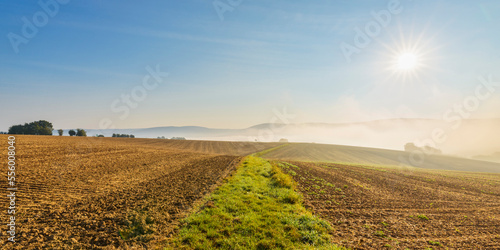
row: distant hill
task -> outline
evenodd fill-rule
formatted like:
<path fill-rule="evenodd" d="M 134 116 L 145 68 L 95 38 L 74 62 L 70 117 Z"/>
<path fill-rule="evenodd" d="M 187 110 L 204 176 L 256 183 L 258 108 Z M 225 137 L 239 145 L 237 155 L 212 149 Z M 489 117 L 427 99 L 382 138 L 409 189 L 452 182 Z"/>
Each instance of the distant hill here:
<path fill-rule="evenodd" d="M 424 119 L 390 119 L 365 122 L 345 123 L 308 123 L 274 124 L 266 123 L 240 129 L 218 129 L 195 126 L 173 127 L 175 126 L 134 129 L 100 130 L 87 129 L 87 135 L 102 134 L 109 138 L 113 133 L 126 134 L 133 134 L 137 137 L 144 138 L 156 138 L 160 136 L 170 137 L 182 137 L 193 140 L 240 141 L 276 142 L 283 138 L 287 139 L 291 142 L 311 142 L 329 144 L 357 146 L 398 150 L 403 150 L 405 145 L 411 142 L 421 147 L 423 141 L 430 141 L 436 129 L 443 131 L 446 138 L 443 143 L 432 146 L 447 154 L 451 154 L 463 157 L 470 157 L 480 155 L 490 155 L 500 150 L 500 134 L 497 130 L 500 126 L 500 119 L 472 120 L 463 120 L 458 128 L 451 127 L 455 123 L 448 123 L 442 120 Z"/>
<path fill-rule="evenodd" d="M 243 130 L 231 129 L 215 129 L 203 127 L 195 126 L 183 126 L 179 127 L 175 126 L 169 126 L 167 127 L 141 128 L 137 129 L 107 129 L 103 130 L 91 129 L 85 129 L 88 136 L 93 136 L 98 134 L 102 134 L 106 137 L 111 137 L 111 135 L 115 133 L 120 134 L 132 134 L 139 138 L 155 138 L 163 136 L 167 138 L 176 137 L 185 137 L 189 139 L 201 139 L 209 137 L 218 137 L 233 136 L 237 134 Z M 64 130 L 64 135 L 68 135 L 69 129 Z M 57 135 L 57 130 L 52 134 Z"/>
<path fill-rule="evenodd" d="M 498 152 L 491 155 L 482 155 L 473 157 L 474 159 L 486 161 L 495 162 L 500 163 L 500 152 Z"/>

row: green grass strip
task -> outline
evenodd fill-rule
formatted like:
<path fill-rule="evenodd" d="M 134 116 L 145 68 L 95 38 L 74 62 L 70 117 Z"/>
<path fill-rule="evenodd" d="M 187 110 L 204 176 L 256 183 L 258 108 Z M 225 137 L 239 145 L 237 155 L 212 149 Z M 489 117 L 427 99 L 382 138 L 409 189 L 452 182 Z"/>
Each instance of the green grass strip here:
<path fill-rule="evenodd" d="M 276 150 L 278 150 L 285 147 L 289 146 L 290 144 L 286 143 L 288 144 L 285 144 L 268 149 L 253 154 L 252 156 L 261 157 L 267 154 Z"/>
<path fill-rule="evenodd" d="M 301 195 L 293 190 L 296 184 L 290 176 L 283 173 L 279 167 L 271 164 L 267 161 L 255 156 L 247 156 L 234 175 L 211 195 L 208 202 L 200 212 L 193 214 L 184 220 L 179 233 L 168 248 L 175 249 L 341 249 L 331 243 L 329 232 L 333 229 L 327 222 L 314 216 L 301 205 Z"/>

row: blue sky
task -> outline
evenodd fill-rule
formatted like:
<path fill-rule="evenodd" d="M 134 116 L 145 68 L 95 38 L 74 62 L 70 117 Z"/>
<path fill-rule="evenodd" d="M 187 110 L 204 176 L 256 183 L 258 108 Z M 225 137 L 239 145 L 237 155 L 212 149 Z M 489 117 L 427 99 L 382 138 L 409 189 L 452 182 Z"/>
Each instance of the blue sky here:
<path fill-rule="evenodd" d="M 107 119 L 117 128 L 196 125 L 218 128 L 242 128 L 270 121 L 275 115 L 272 108 L 284 109 L 296 115 L 292 122 L 348 122 L 399 117 L 440 118 L 446 110 L 473 94 L 480 76 L 491 74 L 500 82 L 500 34 L 497 27 L 500 22 L 500 1 L 420 1 L 400 0 L 401 13 L 391 15 L 391 20 L 372 38 L 370 43 L 347 61 L 341 49 L 341 43 L 354 44 L 355 28 L 364 29 L 368 23 L 376 21 L 371 13 L 387 10 L 389 1 L 281 1 L 246 0 L 224 14 L 221 21 L 211 1 L 194 0 L 178 1 L 71 1 L 58 5 L 58 9 L 26 44 L 19 44 L 16 54 L 8 34 L 22 35 L 23 17 L 31 21 L 43 8 L 35 1 L 2 1 L 0 5 L 0 76 L 0 132 L 12 125 L 42 119 L 51 121 L 56 128 L 98 128 L 101 120 Z M 156 88 L 147 91 L 145 97 L 125 115 L 112 107 L 113 102 L 142 84 L 148 66 L 169 74 Z M 420 66 L 409 73 L 390 69 L 394 59 L 406 51 L 404 47 L 415 49 Z M 472 118 L 500 118 L 500 89 L 472 113 Z"/>

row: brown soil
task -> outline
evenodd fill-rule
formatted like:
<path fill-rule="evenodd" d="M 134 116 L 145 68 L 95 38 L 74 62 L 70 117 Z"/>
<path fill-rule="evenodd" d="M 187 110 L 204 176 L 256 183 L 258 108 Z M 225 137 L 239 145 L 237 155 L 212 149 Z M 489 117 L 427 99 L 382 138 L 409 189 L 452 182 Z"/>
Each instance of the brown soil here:
<path fill-rule="evenodd" d="M 154 147 L 169 148 L 175 150 L 180 150 L 204 153 L 214 154 L 233 155 L 244 156 L 278 146 L 284 144 L 282 143 L 247 142 L 227 141 L 206 141 L 184 140 L 147 139 L 140 139 L 138 138 L 132 141 L 120 138 L 111 138 L 117 140 L 125 140 L 129 143 L 133 143 L 142 147 Z"/>
<path fill-rule="evenodd" d="M 238 163 L 240 157 L 198 153 L 158 146 L 142 147 L 127 140 L 118 140 L 110 138 L 81 138 L 38 136 L 17 136 L 18 166 L 16 170 L 17 187 L 16 214 L 16 243 L 7 242 L 5 231 L 6 226 L 2 226 L 2 238 L 0 242 L 5 249 L 102 249 L 161 246 L 165 239 L 171 236 L 179 222 L 189 210 L 202 201 L 204 196 L 213 190 L 218 184 Z M 4 212 L 0 213 L 0 222 L 7 224 L 7 198 L 1 198 L 0 206 Z M 128 230 L 138 232 L 136 236 L 124 241 L 118 232 Z M 7 188 L 7 169 L 0 175 L 0 185 L 3 191 Z M 3 145 L 7 145 L 7 136 L 0 136 Z M 6 147 L 2 146 L 1 155 L 6 155 Z"/>
<path fill-rule="evenodd" d="M 290 162 L 300 167 L 297 169 L 292 167 L 288 168 L 295 172 L 294 178 L 299 184 L 298 188 L 305 196 L 305 205 L 316 214 L 330 221 L 335 228 L 334 237 L 336 243 L 354 249 L 379 249 L 383 248 L 410 249 L 422 249 L 426 248 L 441 249 L 500 249 L 500 175 L 445 171 L 418 170 L 407 168 L 379 168 L 330 164 Z"/>

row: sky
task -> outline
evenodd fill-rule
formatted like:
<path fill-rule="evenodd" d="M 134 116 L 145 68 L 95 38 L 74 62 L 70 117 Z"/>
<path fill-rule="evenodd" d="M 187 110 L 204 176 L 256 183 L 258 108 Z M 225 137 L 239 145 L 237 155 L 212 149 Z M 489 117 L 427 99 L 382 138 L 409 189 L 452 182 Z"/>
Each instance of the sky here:
<path fill-rule="evenodd" d="M 477 97 L 481 77 L 500 82 L 500 34 L 497 27 L 500 22 L 500 2 L 495 0 L 461 1 L 410 0 L 346 1 L 251 0 L 215 1 L 200 0 L 168 1 L 67 0 L 15 1 L 0 0 L 0 131 L 7 131 L 9 126 L 42 119 L 52 122 L 55 128 L 140 128 L 166 126 L 202 126 L 214 128 L 245 128 L 261 123 L 280 121 L 280 113 L 287 113 L 293 123 L 317 122 L 334 123 L 396 118 L 416 118 L 443 119 L 444 114 L 457 105 L 469 105 L 468 118 L 500 118 L 500 87 L 492 88 L 488 94 L 483 86 L 480 101 Z M 411 59 L 410 68 L 402 68 L 401 61 L 409 55 Z"/>

